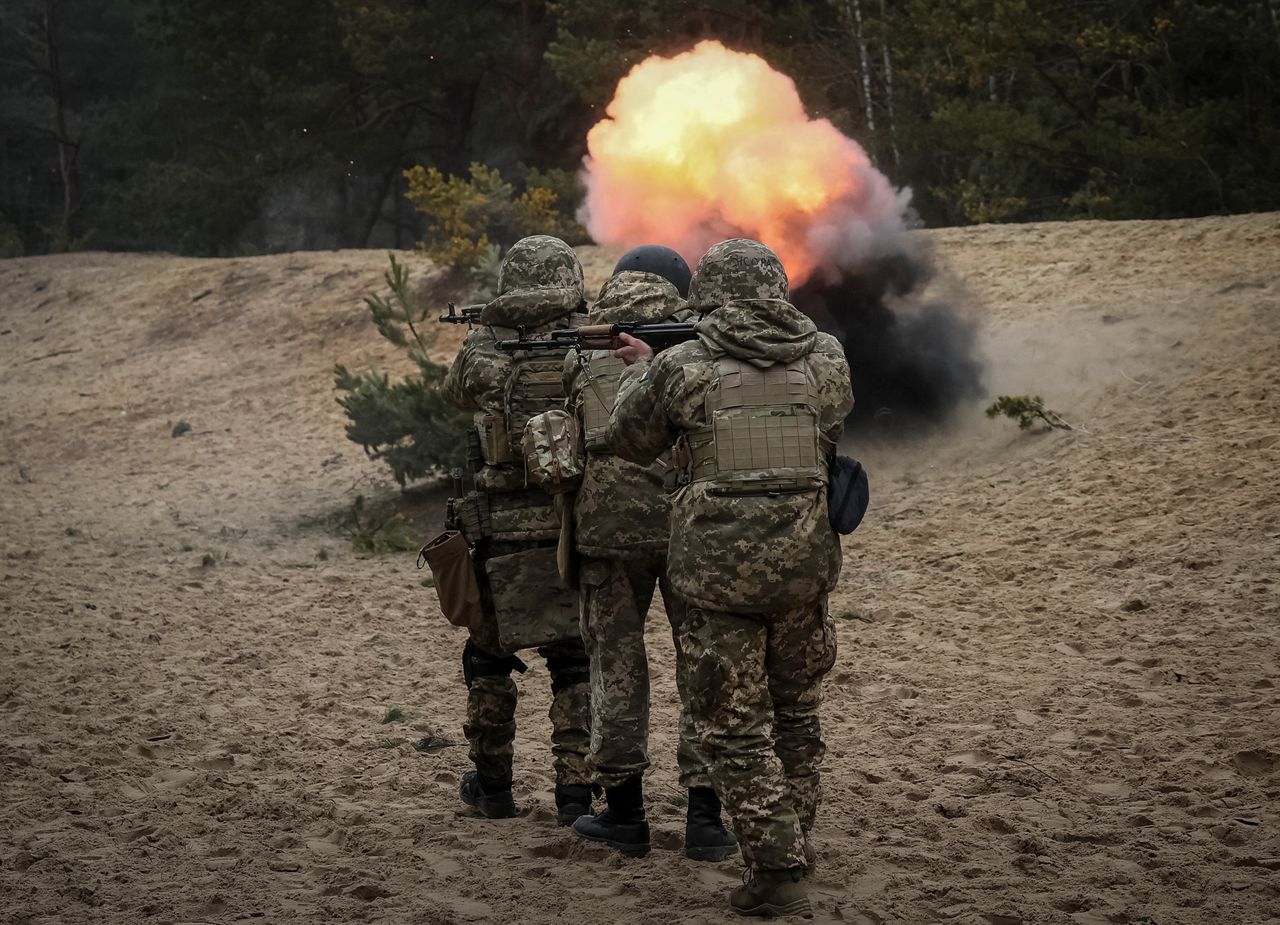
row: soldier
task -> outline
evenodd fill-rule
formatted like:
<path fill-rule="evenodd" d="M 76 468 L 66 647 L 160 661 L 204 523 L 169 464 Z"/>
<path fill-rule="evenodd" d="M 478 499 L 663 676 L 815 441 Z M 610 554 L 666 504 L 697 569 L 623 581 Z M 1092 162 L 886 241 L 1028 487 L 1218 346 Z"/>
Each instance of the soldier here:
<path fill-rule="evenodd" d="M 746 915 L 812 914 L 805 879 L 815 857 L 807 841 L 819 800 L 819 768 L 824 751 L 818 716 L 822 680 L 835 660 L 835 636 L 825 606 L 841 567 L 841 548 L 827 518 L 826 487 L 828 465 L 853 402 L 849 372 L 841 346 L 786 301 L 789 283 L 778 257 L 758 242 L 737 238 L 714 246 L 702 259 L 691 283 L 690 306 L 707 314 L 698 324 L 698 339 L 653 355 L 644 343 L 626 336 L 616 355 L 629 364 L 606 435 L 616 454 L 643 465 L 676 444 L 685 483 L 674 496 L 667 577 L 689 606 L 679 636 L 688 665 L 691 714 L 708 756 L 715 787 L 733 820 L 750 876 L 729 895 L 732 909 Z"/>
<path fill-rule="evenodd" d="M 534 235 L 514 243 L 501 265 L 498 297 L 483 307 L 479 326 L 469 334 L 444 381 L 442 391 L 448 402 L 477 413 L 470 446 L 483 459 L 460 520 L 474 556 L 484 619 L 472 626 L 463 654 L 463 672 L 469 693 L 464 731 L 475 767 L 461 780 L 461 799 L 489 819 L 513 816 L 512 765 L 517 688 L 510 674 L 527 668 L 512 651 L 531 638 L 543 643 L 536 650 L 546 660 L 552 687 L 551 717 L 558 821 L 565 826 L 591 810 L 592 789 L 586 759 L 589 742 L 589 663 L 577 628 L 577 598 L 564 588 L 555 570 L 555 547 L 561 525 L 550 495 L 526 485 L 520 442 L 528 416 L 564 404 L 561 377 L 562 354 L 508 355 L 495 347 L 497 341 L 521 335 L 534 338 L 552 329 L 583 321 L 583 271 L 575 252 L 559 238 Z M 523 638 L 508 638 L 511 626 L 521 626 Z"/>
<path fill-rule="evenodd" d="M 611 454 L 604 435 L 624 364 L 609 351 L 597 350 L 565 358 L 564 378 L 569 410 L 578 419 L 588 460 L 574 508 L 576 550 L 580 556 L 579 576 L 582 599 L 582 633 L 591 662 L 592 738 L 588 762 L 597 784 L 603 787 L 608 807 L 598 815 L 579 818 L 573 827 L 584 838 L 606 844 L 628 856 L 642 856 L 650 850 L 650 834 L 643 801 L 642 773 L 648 767 L 649 677 L 644 638 L 646 616 L 657 585 L 676 639 L 684 608 L 666 580 L 666 557 L 669 532 L 669 503 L 663 479 L 671 461 L 667 453 L 646 467 L 630 463 Z M 691 315 L 684 300 L 691 277 L 686 262 L 672 249 L 651 245 L 634 249 L 622 257 L 591 311 L 589 323 L 684 321 Z M 678 755 L 681 786 L 688 789 L 685 854 L 696 860 L 721 860 L 737 852 L 736 838 L 721 823 L 720 808 L 687 708 L 686 667 L 677 644 L 677 685 L 682 701 Z"/>

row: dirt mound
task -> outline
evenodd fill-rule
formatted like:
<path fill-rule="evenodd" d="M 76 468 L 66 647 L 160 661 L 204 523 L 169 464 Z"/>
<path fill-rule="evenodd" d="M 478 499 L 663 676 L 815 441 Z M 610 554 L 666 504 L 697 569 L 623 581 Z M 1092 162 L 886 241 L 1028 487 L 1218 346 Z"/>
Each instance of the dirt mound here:
<path fill-rule="evenodd" d="M 719 922 L 737 864 L 697 865 L 681 855 L 682 801 L 675 784 L 673 661 L 663 619 L 654 615 L 649 639 L 656 682 L 649 801 L 657 851 L 627 862 L 580 843 L 554 824 L 544 670 L 522 677 L 515 788 L 522 818 L 490 823 L 462 813 L 455 789 L 466 762 L 459 634 L 444 623 L 409 554 L 358 559 L 336 526 L 358 493 L 411 512 L 425 535 L 440 499 L 404 497 L 344 437 L 330 377 L 333 363 L 405 370 L 369 324 L 360 297 L 380 286 L 385 253 L 336 251 L 220 261 L 101 253 L 0 261 L 0 850 L 0 881 L 12 921 L 287 921 Z M 1280 655 L 1276 563 L 1280 548 L 1280 215 L 1178 221 L 994 226 L 926 233 L 948 271 L 941 280 L 980 310 L 991 393 L 1040 392 L 1076 429 L 1030 435 L 970 407 L 956 427 L 910 443 L 854 446 L 873 476 L 873 511 L 846 545 L 846 573 L 832 604 L 842 651 L 827 686 L 825 801 L 817 825 L 819 917 L 859 923 L 1274 922 L 1280 861 Z M 616 255 L 584 248 L 591 286 L 598 287 Z M 464 332 L 448 328 L 438 346 L 445 358 Z M 431 267 L 406 254 L 420 279 Z"/>

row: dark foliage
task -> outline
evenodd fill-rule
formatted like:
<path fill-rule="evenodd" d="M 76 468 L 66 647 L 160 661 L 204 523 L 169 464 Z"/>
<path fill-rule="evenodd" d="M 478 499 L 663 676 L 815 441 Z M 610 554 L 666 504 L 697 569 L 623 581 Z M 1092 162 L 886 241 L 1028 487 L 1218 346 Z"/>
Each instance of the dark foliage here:
<path fill-rule="evenodd" d="M 689 4 L 675 0 L 491 0 L 251 0 L 9 0 L 0 6 L 0 256 L 74 248 L 155 249 L 212 255 L 323 247 L 407 246 L 423 237 L 424 219 L 406 204 L 404 171 L 418 165 L 465 178 L 473 161 L 501 171 L 519 194 L 580 163 L 589 126 L 601 117 L 619 76 L 648 54 L 679 52 L 705 37 L 760 54 L 795 79 L 810 109 L 864 144 L 895 184 L 913 187 L 916 209 L 928 224 L 1068 218 L 1157 218 L 1280 208 L 1280 23 L 1272 0 L 748 0 L 727 4 Z M 562 209 L 576 193 L 557 180 Z"/>

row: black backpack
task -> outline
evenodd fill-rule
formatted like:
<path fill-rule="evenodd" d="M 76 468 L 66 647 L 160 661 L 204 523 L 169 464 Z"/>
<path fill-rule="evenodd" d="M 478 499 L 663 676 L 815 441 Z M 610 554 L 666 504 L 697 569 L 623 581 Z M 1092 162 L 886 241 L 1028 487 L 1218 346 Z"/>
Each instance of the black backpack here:
<path fill-rule="evenodd" d="M 846 456 L 834 455 L 829 468 L 828 501 L 828 515 L 833 530 L 840 534 L 850 534 L 859 526 L 869 505 L 869 482 L 866 472 L 859 461 Z"/>

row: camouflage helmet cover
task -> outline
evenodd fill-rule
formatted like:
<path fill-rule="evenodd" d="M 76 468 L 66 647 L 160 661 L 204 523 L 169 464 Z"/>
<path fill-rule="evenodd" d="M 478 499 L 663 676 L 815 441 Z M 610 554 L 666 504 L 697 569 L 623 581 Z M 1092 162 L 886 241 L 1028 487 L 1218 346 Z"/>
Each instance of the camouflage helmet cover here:
<path fill-rule="evenodd" d="M 689 293 L 689 305 L 706 312 L 735 300 L 754 299 L 787 299 L 789 290 L 787 275 L 779 259 L 768 247 L 752 239 L 736 238 L 721 242 L 710 248 L 700 261 L 693 277 Z"/>
<path fill-rule="evenodd" d="M 554 288 L 584 290 L 584 279 L 582 266 L 574 250 L 559 238 L 547 235 L 533 235 L 522 239 L 513 244 L 503 259 L 499 276 L 499 295 L 515 291 Z"/>

